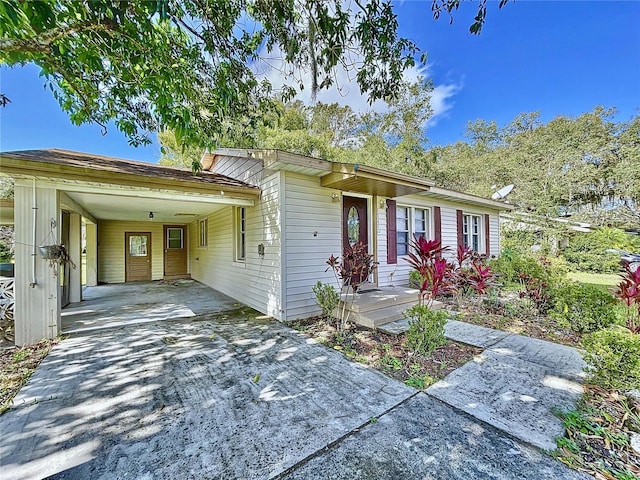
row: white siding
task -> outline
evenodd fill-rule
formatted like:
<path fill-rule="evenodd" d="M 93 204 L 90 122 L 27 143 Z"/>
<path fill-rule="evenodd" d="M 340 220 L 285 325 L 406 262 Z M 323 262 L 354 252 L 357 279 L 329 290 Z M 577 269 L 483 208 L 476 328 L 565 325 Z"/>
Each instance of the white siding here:
<path fill-rule="evenodd" d="M 211 169 L 211 173 L 216 173 L 236 179 L 255 186 L 260 186 L 265 172 L 262 162 L 247 158 L 241 158 L 229 156 L 222 156 L 217 158 Z"/>
<path fill-rule="evenodd" d="M 279 195 L 280 187 L 280 173 L 276 173 L 260 181 L 262 192 L 261 197 L 256 207 L 246 207 L 246 258 L 244 262 L 234 261 L 235 230 L 234 223 L 234 207 L 228 206 L 208 215 L 208 247 L 198 247 L 198 221 L 189 225 L 191 242 L 190 255 L 191 277 L 238 300 L 261 312 L 282 320 L 281 303 L 280 219 Z M 258 244 L 265 244 L 265 253 L 262 259 L 258 253 Z"/>
<path fill-rule="evenodd" d="M 341 256 L 341 202 L 334 202 L 331 194 L 341 192 L 321 187 L 319 178 L 286 172 L 283 176 L 283 200 L 284 234 L 283 255 L 285 259 L 284 268 L 286 280 L 282 294 L 286 298 L 285 307 L 286 320 L 303 318 L 321 313 L 312 291 L 312 286 L 318 281 L 335 284 L 335 277 L 331 271 L 324 272 L 327 268 L 326 261 L 332 255 Z"/>
<path fill-rule="evenodd" d="M 433 232 L 433 206 L 441 206 L 441 231 L 442 245 L 450 247 L 449 256 L 454 256 L 457 248 L 457 225 L 456 210 L 460 209 L 467 213 L 483 215 L 489 213 L 490 233 L 490 255 L 498 255 L 500 250 L 499 241 L 499 219 L 498 212 L 453 202 L 432 199 L 418 195 L 410 195 L 396 198 L 396 202 L 400 205 L 431 208 L 431 232 Z M 385 286 L 395 285 L 399 286 L 408 284 L 409 273 L 411 269 L 404 257 L 398 255 L 397 264 L 387 264 L 386 209 L 380 208 L 377 214 L 377 259 L 379 263 L 378 270 L 378 286 Z M 385 200 L 380 197 L 375 201 L 378 203 Z M 484 233 L 480 241 L 484 244 Z"/>

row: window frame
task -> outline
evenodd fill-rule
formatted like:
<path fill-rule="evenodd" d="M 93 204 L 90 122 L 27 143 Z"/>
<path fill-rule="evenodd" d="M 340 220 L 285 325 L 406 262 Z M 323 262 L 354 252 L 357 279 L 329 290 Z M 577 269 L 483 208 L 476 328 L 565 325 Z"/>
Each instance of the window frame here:
<path fill-rule="evenodd" d="M 420 232 L 427 239 L 429 239 L 433 231 L 433 208 L 429 206 L 402 205 L 396 204 L 396 252 L 398 257 L 404 257 L 409 253 L 410 249 L 409 241 L 416 239 L 416 211 L 420 211 L 426 213 L 426 217 L 423 221 L 425 230 Z M 398 227 L 398 211 L 401 209 L 406 209 L 407 213 L 407 226 L 408 230 L 400 230 Z M 401 242 L 399 240 L 399 233 L 407 233 L 407 243 Z M 403 254 L 399 248 L 406 245 L 406 252 Z"/>
<path fill-rule="evenodd" d="M 234 218 L 235 239 L 234 258 L 235 262 L 246 262 L 246 207 L 235 207 Z"/>
<path fill-rule="evenodd" d="M 179 250 L 184 249 L 185 246 L 184 229 L 180 227 L 166 227 L 166 235 L 165 244 L 167 250 Z M 180 231 L 180 238 L 179 236 L 180 243 L 180 247 L 175 247 L 171 246 L 171 240 L 178 240 L 178 238 L 171 238 L 171 231 Z"/>
<path fill-rule="evenodd" d="M 482 252 L 484 247 L 483 242 L 484 235 L 483 216 L 480 214 L 464 212 L 462 214 L 462 235 L 463 245 L 465 248 L 469 247 L 474 251 L 478 253 Z M 473 220 L 477 220 L 476 228 L 477 226 L 477 231 L 473 232 Z M 474 248 L 474 237 L 476 237 L 476 248 Z"/>
<path fill-rule="evenodd" d="M 208 218 L 198 220 L 199 247 L 203 248 L 208 247 Z"/>

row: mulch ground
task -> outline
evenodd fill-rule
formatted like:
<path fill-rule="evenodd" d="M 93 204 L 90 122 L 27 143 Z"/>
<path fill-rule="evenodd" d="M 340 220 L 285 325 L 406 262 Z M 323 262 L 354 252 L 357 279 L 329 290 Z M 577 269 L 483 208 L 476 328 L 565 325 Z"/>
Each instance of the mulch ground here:
<path fill-rule="evenodd" d="M 342 333 L 337 332 L 335 325 L 319 317 L 316 317 L 297 322 L 293 326 L 319 342 L 344 353 L 349 358 L 377 369 L 394 378 L 417 388 L 423 389 L 441 379 L 480 353 L 483 349 L 448 340 L 428 356 L 424 356 L 412 353 L 406 346 L 406 335 L 402 334 L 396 336 L 377 331 L 353 327 Z"/>

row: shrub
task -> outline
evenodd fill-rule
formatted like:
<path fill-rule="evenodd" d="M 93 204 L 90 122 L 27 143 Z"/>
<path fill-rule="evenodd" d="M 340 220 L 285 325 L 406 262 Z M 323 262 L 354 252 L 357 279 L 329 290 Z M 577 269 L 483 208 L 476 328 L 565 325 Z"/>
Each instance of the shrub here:
<path fill-rule="evenodd" d="M 336 310 L 340 301 L 340 297 L 337 291 L 333 285 L 324 284 L 319 281 L 312 287 L 313 292 L 315 295 L 317 303 L 321 307 L 323 314 L 326 318 L 334 318 Z"/>
<path fill-rule="evenodd" d="M 570 239 L 568 245 L 561 251 L 569 263 L 577 270 L 598 273 L 615 273 L 619 271 L 619 255 L 615 253 L 607 252 L 608 249 L 618 249 L 630 251 L 634 249 L 633 241 L 632 237 L 621 230 L 613 228 L 601 228 L 590 234 L 576 234 Z"/>
<path fill-rule="evenodd" d="M 587 364 L 587 371 L 590 375 L 590 381 L 595 384 L 607 389 L 611 388 L 623 390 L 640 389 L 640 335 L 631 333 L 628 329 L 619 326 L 602 330 L 586 335 L 583 339 L 583 346 L 585 350 L 584 359 Z"/>
<path fill-rule="evenodd" d="M 447 320 L 447 316 L 446 312 L 441 310 L 435 311 L 431 310 L 425 305 L 417 305 L 408 309 L 405 314 L 409 319 L 409 329 L 406 334 L 408 348 L 418 354 L 427 356 L 434 351 L 437 347 L 445 344 L 444 327 Z"/>
<path fill-rule="evenodd" d="M 566 324 L 571 330 L 580 333 L 589 333 L 606 328 L 619 321 L 616 308 L 617 301 L 615 297 L 607 292 L 595 286 L 570 282 L 558 288 L 553 290 L 553 302 L 554 306 L 550 313 L 551 317 Z"/>
<path fill-rule="evenodd" d="M 523 256 L 513 251 L 505 250 L 498 258 L 491 261 L 490 265 L 494 273 L 498 275 L 502 283 L 513 286 L 520 286 L 520 274 L 526 274 L 536 279 L 547 281 L 549 276 L 544 266 L 540 264 L 537 260 L 531 257 Z"/>

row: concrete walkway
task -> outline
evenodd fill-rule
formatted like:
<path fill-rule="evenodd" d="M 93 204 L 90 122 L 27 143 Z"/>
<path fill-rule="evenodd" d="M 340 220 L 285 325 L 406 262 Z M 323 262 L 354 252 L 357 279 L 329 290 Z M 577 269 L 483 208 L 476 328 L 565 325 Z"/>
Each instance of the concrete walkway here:
<path fill-rule="evenodd" d="M 584 377 L 584 363 L 579 352 L 574 348 L 532 338 L 456 321 L 448 320 L 444 333 L 450 339 L 487 349 L 483 353 L 428 389 L 427 393 L 517 438 L 546 450 L 552 450 L 556 447 L 555 438 L 563 435 L 562 421 L 553 413 L 556 408 L 573 408 L 583 391 L 581 384 Z"/>
<path fill-rule="evenodd" d="M 258 313 L 243 319 L 220 315 L 200 320 L 163 321 L 79 334 L 56 345 L 15 400 L 14 408 L 0 418 L 0 468 L 2 479 L 58 478 L 63 479 L 175 479 L 226 478 L 251 479 L 274 478 L 300 479 L 321 478 L 350 479 L 574 479 L 585 478 L 535 448 L 450 405 L 443 384 L 425 394 L 354 362 L 277 322 L 256 319 Z M 516 343 L 511 345 L 513 352 L 524 352 Z"/>

